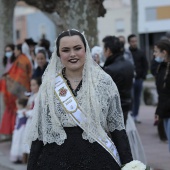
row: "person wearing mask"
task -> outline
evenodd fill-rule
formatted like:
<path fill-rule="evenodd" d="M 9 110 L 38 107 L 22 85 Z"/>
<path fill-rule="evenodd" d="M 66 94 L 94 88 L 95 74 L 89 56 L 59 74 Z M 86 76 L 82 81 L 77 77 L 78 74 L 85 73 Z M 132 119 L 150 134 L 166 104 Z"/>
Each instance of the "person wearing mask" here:
<path fill-rule="evenodd" d="M 156 85 L 158 93 L 158 103 L 156 111 L 156 114 L 158 118 L 163 120 L 165 130 L 168 141 L 169 147 L 169 152 L 170 150 L 170 41 L 168 40 L 161 40 L 154 44 L 154 52 L 155 60 L 160 63 L 158 67 L 155 75 L 156 81 Z"/>
<path fill-rule="evenodd" d="M 36 55 L 36 61 L 38 66 L 35 70 L 32 76 L 32 78 L 35 78 L 42 77 L 43 74 L 48 64 L 47 60 L 46 59 L 46 52 L 44 50 L 40 50 Z"/>
<path fill-rule="evenodd" d="M 134 62 L 135 69 L 135 73 L 136 73 L 134 82 L 133 87 L 133 104 L 132 115 L 134 119 L 135 123 L 141 123 L 138 116 L 139 116 L 139 110 L 141 97 L 143 86 L 143 82 L 146 78 L 147 73 L 148 69 L 148 64 L 147 59 L 144 53 L 138 47 L 138 43 L 136 35 L 132 34 L 128 36 L 129 49 L 132 54 Z"/>
<path fill-rule="evenodd" d="M 155 126 L 157 126 L 158 134 L 161 141 L 166 142 L 167 140 L 167 138 L 164 127 L 163 119 L 159 118 L 158 120 L 158 114 L 157 116 L 155 111 L 154 123 L 152 124 Z M 151 69 L 150 67 L 151 73 L 154 77 L 154 79 L 157 73 L 158 69 L 159 68 L 162 61 L 159 57 L 153 56 L 153 58 L 151 62 Z M 168 40 L 166 39 L 160 39 L 163 40 Z M 156 84 L 156 81 L 155 82 Z M 158 94 L 158 91 L 157 92 Z"/>
<path fill-rule="evenodd" d="M 14 54 L 14 48 L 15 48 L 14 44 L 10 44 L 6 45 L 5 49 L 5 53 L 3 59 L 3 65 L 5 69 L 4 73 L 7 73 L 10 69 L 12 65 L 16 58 Z"/>
<path fill-rule="evenodd" d="M 3 114 L 1 123 L 0 124 L 0 134 L 11 135 L 13 131 L 15 123 L 16 115 L 16 99 L 21 97 L 24 96 L 25 91 L 29 91 L 30 87 L 30 81 L 32 73 L 32 68 L 31 64 L 29 60 L 22 52 L 22 44 L 19 44 L 15 46 L 15 50 L 14 52 L 16 59 L 13 63 L 9 71 L 1 78 L 0 83 L 0 92 L 3 96 L 3 98 L 5 105 L 5 110 Z"/>

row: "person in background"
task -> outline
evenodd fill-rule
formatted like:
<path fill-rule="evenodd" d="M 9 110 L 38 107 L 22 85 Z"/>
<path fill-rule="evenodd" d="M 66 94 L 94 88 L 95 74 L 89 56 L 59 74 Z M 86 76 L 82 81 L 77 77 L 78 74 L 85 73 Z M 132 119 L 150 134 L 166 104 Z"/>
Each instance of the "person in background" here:
<path fill-rule="evenodd" d="M 26 49 L 26 53 L 24 50 L 26 56 L 29 58 L 32 64 L 33 68 L 33 70 L 37 68 L 37 65 L 35 57 L 36 55 L 35 51 L 37 43 L 38 42 L 35 42 L 32 38 L 29 38 L 25 39 L 25 41 L 26 44 L 25 45 L 23 44 L 24 49 Z M 28 48 L 29 46 L 29 50 L 28 52 Z"/>
<path fill-rule="evenodd" d="M 45 50 L 40 50 L 36 55 L 36 59 L 38 67 L 36 68 L 32 76 L 32 78 L 35 78 L 42 77 L 43 74 L 48 64 L 47 60 L 46 59 L 46 54 Z"/>
<path fill-rule="evenodd" d="M 170 31 L 167 31 L 165 35 L 170 42 Z"/>
<path fill-rule="evenodd" d="M 22 44 L 19 44 L 15 46 L 15 50 L 14 52 L 16 59 L 13 63 L 12 66 L 8 72 L 1 78 L 0 83 L 0 93 L 2 93 L 4 102 L 5 104 L 5 108 L 0 126 L 0 134 L 11 135 L 14 129 L 15 122 L 16 116 L 16 102 L 15 104 L 16 99 L 21 97 L 24 96 L 25 91 L 30 91 L 30 81 L 32 73 L 32 67 L 30 62 L 28 58 L 22 52 Z"/>
<path fill-rule="evenodd" d="M 14 44 L 9 44 L 5 46 L 5 53 L 3 59 L 3 65 L 5 69 L 4 73 L 7 73 L 10 69 L 12 65 L 16 58 L 14 54 L 14 48 L 15 48 Z"/>
<path fill-rule="evenodd" d="M 94 46 L 91 50 L 92 57 L 94 60 L 98 65 L 103 66 L 104 63 L 100 62 L 102 61 L 102 51 L 103 53 L 102 47 L 96 46 Z"/>
<path fill-rule="evenodd" d="M 41 39 L 40 39 L 39 43 L 39 47 L 43 47 L 45 50 L 47 54 L 46 53 L 47 59 L 48 62 L 49 60 L 50 59 L 52 54 L 50 50 L 50 41 L 44 38 L 43 38 Z"/>
<path fill-rule="evenodd" d="M 154 52 L 155 60 L 160 63 L 158 67 L 155 75 L 156 81 L 156 85 L 158 93 L 158 103 L 156 111 L 156 116 L 157 114 L 158 119 L 163 119 L 164 125 L 165 130 L 169 145 L 169 152 L 170 150 L 170 41 L 168 40 L 161 40 L 154 44 Z"/>
<path fill-rule="evenodd" d="M 133 88 L 133 104 L 132 115 L 134 119 L 135 123 L 141 123 L 141 121 L 139 119 L 139 110 L 141 97 L 143 86 L 143 82 L 146 78 L 147 73 L 148 69 L 148 64 L 147 59 L 144 53 L 138 47 L 138 43 L 136 35 L 132 34 L 128 36 L 129 49 L 132 54 L 134 62 L 135 70 L 135 74 L 136 72 Z"/>
<path fill-rule="evenodd" d="M 120 42 L 121 42 L 123 55 L 126 60 L 128 60 L 134 65 L 133 57 L 130 51 L 130 50 L 125 48 L 125 41 L 126 43 L 125 37 L 121 35 L 121 36 L 118 37 Z"/>
<path fill-rule="evenodd" d="M 39 88 L 40 87 L 42 80 L 41 82 L 41 78 L 32 78 L 31 81 L 30 85 L 31 85 L 30 87 L 31 91 L 31 95 L 28 100 L 27 107 L 27 111 L 26 109 L 25 115 L 27 118 L 26 126 L 25 128 L 25 132 L 24 135 L 23 133 L 24 139 L 26 135 L 28 130 L 29 130 L 29 125 L 31 122 L 33 114 L 33 109 L 36 97 L 37 97 L 37 92 L 38 94 Z M 24 145 L 23 163 L 27 163 L 28 161 L 29 154 L 30 152 L 30 148 L 28 146 Z"/>
<path fill-rule="evenodd" d="M 125 59 L 123 55 L 122 46 L 122 45 L 118 38 L 114 36 L 107 36 L 103 39 L 103 44 L 104 46 L 103 50 L 105 58 L 106 56 L 106 61 L 103 68 L 105 72 L 109 74 L 110 75 L 117 86 L 120 94 L 121 104 L 124 115 L 124 121 L 126 125 L 126 123 L 128 113 L 131 109 L 132 105 L 132 100 L 131 91 L 133 82 L 134 72 L 134 68 L 130 61 L 126 60 Z"/>
<path fill-rule="evenodd" d="M 16 119 L 15 128 L 13 132 L 12 139 L 11 149 L 10 152 L 10 160 L 14 163 L 22 163 L 24 150 L 23 145 L 23 138 L 25 131 L 25 127 L 27 119 L 27 117 L 25 115 L 27 103 L 28 99 L 26 98 L 20 98 L 16 100 L 17 111 L 16 112 L 17 114 Z"/>
<path fill-rule="evenodd" d="M 159 118 L 158 119 L 158 114 L 157 116 L 155 111 L 154 124 L 154 126 L 157 126 L 158 134 L 161 141 L 166 142 L 167 140 L 167 138 L 164 127 L 163 119 Z M 151 74 L 153 75 L 155 79 L 155 83 L 156 83 L 156 79 L 155 77 L 157 73 L 158 69 L 159 68 L 162 61 L 161 61 L 159 57 L 153 56 L 153 58 L 151 62 L 151 66 L 150 71 L 151 69 Z M 160 40 L 167 40 L 167 37 L 166 39 L 163 38 L 163 39 Z M 158 91 L 157 92 L 158 94 Z"/>
<path fill-rule="evenodd" d="M 134 74 L 134 67 L 130 61 L 124 58 L 122 48 L 122 44 L 118 38 L 114 36 L 108 36 L 103 39 L 104 50 L 103 48 L 104 54 L 105 58 L 106 56 L 106 61 L 103 68 L 106 72 L 110 75 L 117 86 L 120 96 L 121 105 L 123 112 L 124 116 L 124 120 L 126 127 L 126 131 L 130 144 L 132 155 L 134 160 L 139 160 L 144 163 L 146 164 L 147 163 L 146 158 L 141 140 L 133 120 L 130 114 L 130 113 L 132 109 L 132 98 L 131 93 L 133 84 Z"/>

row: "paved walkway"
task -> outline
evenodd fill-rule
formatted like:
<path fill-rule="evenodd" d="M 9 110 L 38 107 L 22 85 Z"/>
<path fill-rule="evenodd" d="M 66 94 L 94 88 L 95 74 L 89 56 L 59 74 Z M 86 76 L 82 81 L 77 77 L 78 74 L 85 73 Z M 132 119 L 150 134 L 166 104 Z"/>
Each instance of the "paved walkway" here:
<path fill-rule="evenodd" d="M 138 130 L 142 141 L 147 158 L 148 162 L 148 166 L 149 165 L 157 170 L 170 170 L 170 153 L 168 150 L 168 144 L 160 141 L 157 132 L 157 127 L 153 126 L 155 109 L 157 108 L 150 106 L 141 106 L 140 109 L 140 116 L 142 123 L 137 125 Z"/>
<path fill-rule="evenodd" d="M 155 169 L 153 170 L 170 170 L 170 154 L 168 151 L 168 144 L 160 141 L 157 134 L 157 130 L 155 126 L 153 126 L 154 117 L 155 107 L 149 106 L 141 106 L 140 111 L 140 116 L 142 123 L 137 125 L 145 151 L 149 165 Z M 9 160 L 9 156 L 10 142 L 2 142 L 4 143 L 0 143 L 0 170 L 26 170 L 26 166 L 24 165 L 16 165 L 12 164 Z"/>

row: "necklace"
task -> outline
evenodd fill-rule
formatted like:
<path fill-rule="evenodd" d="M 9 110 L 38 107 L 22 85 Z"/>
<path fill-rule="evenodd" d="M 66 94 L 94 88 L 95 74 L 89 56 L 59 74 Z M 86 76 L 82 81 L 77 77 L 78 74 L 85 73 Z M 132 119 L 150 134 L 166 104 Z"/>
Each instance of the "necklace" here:
<path fill-rule="evenodd" d="M 63 77 L 65 78 L 68 85 L 72 92 L 74 96 L 77 96 L 77 92 L 79 91 L 82 86 L 82 80 L 77 80 L 79 79 L 72 80 L 74 81 L 78 84 L 75 84 L 76 88 L 74 90 L 72 87 L 70 82 L 67 78 L 65 74 L 65 68 L 63 68 L 62 73 Z"/>

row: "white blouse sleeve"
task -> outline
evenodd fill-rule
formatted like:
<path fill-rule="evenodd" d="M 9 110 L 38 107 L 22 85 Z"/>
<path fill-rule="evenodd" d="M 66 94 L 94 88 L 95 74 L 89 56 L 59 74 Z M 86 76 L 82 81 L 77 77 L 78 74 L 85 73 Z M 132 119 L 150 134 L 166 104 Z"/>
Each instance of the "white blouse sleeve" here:
<path fill-rule="evenodd" d="M 107 123 L 108 129 L 111 133 L 112 132 L 117 129 L 117 130 L 121 130 L 125 129 L 124 122 L 123 114 L 121 106 L 120 98 L 119 93 L 117 87 L 113 81 L 112 80 L 111 87 L 108 89 L 110 94 L 114 94 L 109 98 L 109 108 L 107 118 Z"/>

